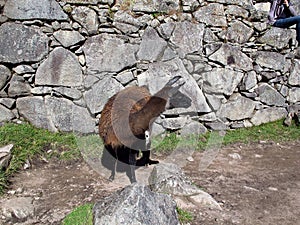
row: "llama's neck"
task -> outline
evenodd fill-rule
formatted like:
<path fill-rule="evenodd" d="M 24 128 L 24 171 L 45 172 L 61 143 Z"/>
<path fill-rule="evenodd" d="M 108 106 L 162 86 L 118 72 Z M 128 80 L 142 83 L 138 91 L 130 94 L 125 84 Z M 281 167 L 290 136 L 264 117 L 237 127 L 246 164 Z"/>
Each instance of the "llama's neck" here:
<path fill-rule="evenodd" d="M 132 126 L 133 132 L 142 130 L 144 131 L 149 129 L 150 123 L 164 111 L 166 106 L 167 100 L 153 95 L 143 108 L 139 111 L 131 115 L 131 116 L 130 120 L 135 122 L 131 123 L 135 125 L 133 128 Z"/>

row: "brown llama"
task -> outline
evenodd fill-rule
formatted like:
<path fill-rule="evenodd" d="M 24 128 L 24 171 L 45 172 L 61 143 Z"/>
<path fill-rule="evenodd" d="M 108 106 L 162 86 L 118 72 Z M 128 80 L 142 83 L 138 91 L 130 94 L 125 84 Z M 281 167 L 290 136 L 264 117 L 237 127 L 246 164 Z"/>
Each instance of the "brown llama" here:
<path fill-rule="evenodd" d="M 126 88 L 111 97 L 105 105 L 103 109 L 99 123 L 99 134 L 103 141 L 106 149 L 113 157 L 110 180 L 114 179 L 118 160 L 127 164 L 127 174 L 131 183 L 136 182 L 135 169 L 136 166 L 142 166 L 160 163 L 157 161 L 150 159 L 150 143 L 149 139 L 152 122 L 165 110 L 169 99 L 176 93 L 183 84 L 174 85 L 182 76 L 176 76 L 169 80 L 165 86 L 155 94 L 151 95 L 149 91 L 145 86 L 140 87 L 135 86 Z M 137 159 L 138 154 L 141 150 L 142 154 L 142 158 Z"/>

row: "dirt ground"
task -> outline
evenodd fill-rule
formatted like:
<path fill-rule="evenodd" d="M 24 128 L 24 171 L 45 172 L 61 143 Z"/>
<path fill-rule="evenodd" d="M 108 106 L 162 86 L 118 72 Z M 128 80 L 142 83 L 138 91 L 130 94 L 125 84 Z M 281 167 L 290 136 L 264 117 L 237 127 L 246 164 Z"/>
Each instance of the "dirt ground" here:
<path fill-rule="evenodd" d="M 236 144 L 218 149 L 217 155 L 207 168 L 201 169 L 201 160 L 204 155 L 200 152 L 194 152 L 191 159 L 187 160 L 183 170 L 191 179 L 194 183 L 213 196 L 222 207 L 221 211 L 204 208 L 191 211 L 194 217 L 192 225 L 207 224 L 256 224 L 278 224 L 283 225 L 288 224 L 295 225 L 300 224 L 300 140 L 288 143 L 261 142 L 249 144 Z M 32 167 L 17 174 L 12 180 L 8 193 L 2 196 L 0 200 L 4 200 L 19 196 L 32 196 L 35 209 L 35 214 L 33 218 L 21 224 L 60 224 L 61 220 L 76 206 L 89 202 L 95 202 L 99 199 L 125 186 L 127 182 L 109 182 L 84 161 L 80 161 L 64 164 L 53 161 L 48 163 L 33 163 Z M 137 171 L 152 170 L 151 166 L 146 169 L 141 168 Z"/>

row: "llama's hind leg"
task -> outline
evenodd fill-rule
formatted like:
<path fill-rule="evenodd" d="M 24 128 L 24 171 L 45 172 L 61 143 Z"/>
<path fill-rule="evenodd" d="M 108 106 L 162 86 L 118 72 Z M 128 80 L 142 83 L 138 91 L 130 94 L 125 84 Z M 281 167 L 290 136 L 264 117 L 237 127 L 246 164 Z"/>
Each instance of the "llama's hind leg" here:
<path fill-rule="evenodd" d="M 113 181 L 115 178 L 116 171 L 117 165 L 117 160 L 118 162 L 117 158 L 112 159 L 114 160 L 112 169 L 111 170 L 111 174 L 109 178 L 110 181 Z"/>

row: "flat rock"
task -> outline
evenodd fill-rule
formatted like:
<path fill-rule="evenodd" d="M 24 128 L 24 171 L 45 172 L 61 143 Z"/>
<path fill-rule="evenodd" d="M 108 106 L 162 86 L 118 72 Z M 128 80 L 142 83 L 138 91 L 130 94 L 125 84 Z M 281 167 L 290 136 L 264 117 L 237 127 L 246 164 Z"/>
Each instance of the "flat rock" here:
<path fill-rule="evenodd" d="M 10 22 L 6 22 L 0 26 L 0 62 L 14 63 L 27 62 L 37 62 L 44 58 L 48 52 L 48 46 L 49 38 L 44 34 L 40 30 L 19 24 Z M 18 5 L 21 3 L 15 3 Z"/>
<path fill-rule="evenodd" d="M 139 50 L 137 53 L 137 56 L 139 60 L 149 61 L 151 62 L 155 61 L 161 56 L 167 45 L 167 42 L 161 38 L 159 36 L 155 29 L 151 27 L 148 27 L 145 31 L 143 35 Z"/>
<path fill-rule="evenodd" d="M 250 119 L 251 123 L 252 123 L 257 126 L 261 124 L 275 121 L 286 117 L 287 113 L 287 110 L 284 108 L 271 107 L 273 108 L 269 108 L 263 109 L 256 111 L 252 118 Z"/>
<path fill-rule="evenodd" d="M 226 44 L 222 44 L 220 48 L 212 54 L 209 57 L 210 60 L 220 63 L 225 66 L 229 66 L 233 68 L 235 68 L 246 71 L 249 71 L 253 69 L 252 60 L 252 59 L 248 57 L 245 53 L 243 53 L 239 47 L 230 44 L 224 43 Z"/>
<path fill-rule="evenodd" d="M 207 193 L 194 186 L 191 181 L 187 178 L 180 168 L 176 165 L 171 163 L 161 163 L 156 165 L 151 173 L 149 179 L 149 183 L 151 190 L 161 193 L 166 193 L 171 195 L 175 198 L 176 202 L 181 203 L 181 206 L 185 207 L 185 206 L 189 207 L 193 204 L 193 207 L 208 207 L 217 209 L 221 209 L 220 205 Z M 185 197 L 187 200 L 183 200 Z"/>
<path fill-rule="evenodd" d="M 254 111 L 256 103 L 250 99 L 243 97 L 240 94 L 239 96 L 235 98 L 232 100 L 230 100 L 224 104 L 223 103 L 217 113 L 218 118 L 226 118 L 232 120 L 240 120 L 244 119 L 249 118 L 251 117 Z"/>
<path fill-rule="evenodd" d="M 80 33 L 76 31 L 60 30 L 55 32 L 54 32 L 53 36 L 65 47 L 67 48 L 80 42 L 86 39 L 80 34 Z"/>
<path fill-rule="evenodd" d="M 90 34 L 97 34 L 98 30 L 99 23 L 97 13 L 92 9 L 88 7 L 84 6 L 78 6 L 73 10 L 71 14 L 73 19 L 83 26 L 87 31 Z"/>
<path fill-rule="evenodd" d="M 4 87 L 7 81 L 11 75 L 11 73 L 9 69 L 5 66 L 4 65 L 0 65 L 0 90 Z"/>
<path fill-rule="evenodd" d="M 206 72 L 204 72 L 200 75 L 202 75 L 204 86 L 203 84 L 203 89 L 207 92 L 213 94 L 220 94 L 231 95 L 241 81 L 243 77 L 243 73 L 231 69 L 223 68 L 214 68 L 213 70 Z"/>
<path fill-rule="evenodd" d="M 7 221 L 18 223 L 16 222 L 24 222 L 29 218 L 34 216 L 34 213 L 35 209 L 33 203 L 33 199 L 30 197 L 16 197 L 8 200 L 6 200 L 0 204 L 0 209 L 2 212 Z"/>
<path fill-rule="evenodd" d="M 260 101 L 267 104 L 267 105 L 274 106 L 284 106 L 286 101 L 284 97 L 274 88 L 268 84 L 266 83 L 262 83 L 264 84 L 260 84 L 256 91 L 257 91 Z"/>
<path fill-rule="evenodd" d="M 57 47 L 50 54 L 48 58 L 38 67 L 35 80 L 36 85 L 44 85 L 63 86 L 67 86 L 71 87 L 78 86 L 82 85 L 83 79 L 83 74 L 82 69 L 77 58 L 75 54 L 68 50 L 61 47 Z"/>
<path fill-rule="evenodd" d="M 124 39 L 114 35 L 105 34 L 101 34 L 88 38 L 83 46 L 83 50 L 86 56 L 87 72 L 89 74 L 94 74 L 104 72 L 118 72 L 127 67 L 131 67 L 136 63 L 136 59 L 135 55 L 138 50 L 138 45 L 128 44 L 130 43 L 125 43 Z"/>
<path fill-rule="evenodd" d="M 200 52 L 202 51 L 202 44 L 204 33 L 204 24 L 199 24 L 191 23 L 186 21 L 184 22 L 180 22 L 175 24 L 174 30 L 172 33 L 170 40 L 171 43 L 178 47 L 177 51 L 179 54 L 184 56 L 189 53 Z"/>
<path fill-rule="evenodd" d="M 41 0 L 37 1 L 33 0 L 7 0 L 4 9 L 4 15 L 11 19 L 22 20 L 40 19 L 62 21 L 68 20 L 68 16 L 63 10 L 60 6 L 57 1 L 53 0 Z"/>

